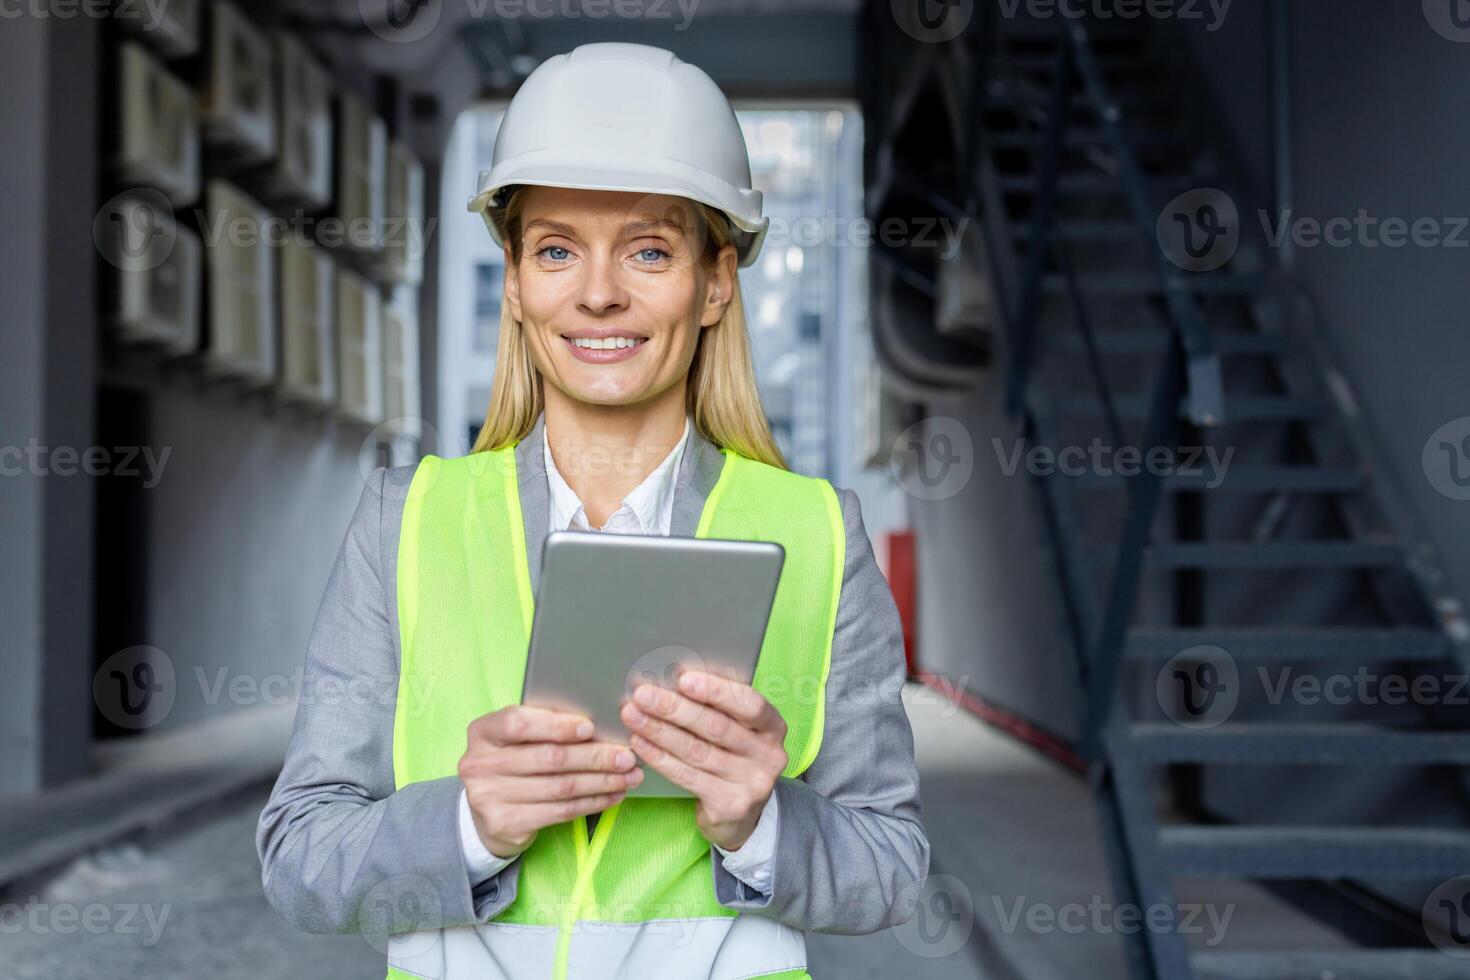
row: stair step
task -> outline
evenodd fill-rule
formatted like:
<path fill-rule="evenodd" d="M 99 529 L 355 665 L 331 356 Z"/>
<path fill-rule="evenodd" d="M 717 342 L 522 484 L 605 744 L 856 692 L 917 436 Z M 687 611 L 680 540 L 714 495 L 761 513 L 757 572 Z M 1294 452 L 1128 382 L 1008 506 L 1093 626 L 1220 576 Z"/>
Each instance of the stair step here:
<path fill-rule="evenodd" d="M 1203 460 L 1193 464 L 1190 471 L 1171 474 L 1164 478 L 1163 489 L 1167 492 L 1268 493 L 1282 492 L 1320 494 L 1343 494 L 1360 492 L 1366 482 L 1362 471 L 1346 468 L 1325 468 L 1310 466 L 1228 466 L 1223 479 Z M 1075 477 L 1079 486 L 1086 488 L 1126 489 L 1129 481 L 1115 474 L 1104 475 L 1090 470 Z"/>
<path fill-rule="evenodd" d="M 1169 336 L 1161 330 L 1119 329 L 1097 331 L 1095 335 L 1097 348 L 1101 353 L 1127 355 L 1157 354 L 1162 352 Z M 1224 356 L 1269 356 L 1286 354 L 1292 347 L 1286 335 L 1278 333 L 1215 333 L 1213 337 L 1217 351 Z M 1068 353 L 1085 353 L 1083 338 L 1074 330 L 1069 330 L 1060 337 L 1047 342 Z"/>
<path fill-rule="evenodd" d="M 1188 542 L 1153 545 L 1147 553 L 1155 567 L 1174 569 L 1253 570 L 1288 569 L 1367 569 L 1396 565 L 1402 561 L 1402 550 L 1395 544 L 1359 541 L 1302 541 L 1298 542 Z"/>
<path fill-rule="evenodd" d="M 1204 627 L 1200 628 L 1136 627 L 1129 634 L 1125 650 L 1126 657 L 1141 660 L 1164 661 L 1183 651 L 1200 646 L 1220 647 L 1238 660 L 1259 663 L 1297 663 L 1329 661 L 1367 663 L 1424 662 L 1443 659 L 1449 650 L 1445 635 L 1435 630 L 1412 628 L 1285 627 Z"/>
<path fill-rule="evenodd" d="M 1118 177 L 1108 174 L 1089 172 L 1083 173 L 1072 172 L 1061 174 L 1058 181 L 1058 190 L 1064 194 L 1123 194 L 1123 187 Z M 1034 194 L 1039 187 L 1039 174 L 1008 174 L 998 177 L 998 186 L 1003 193 L 1020 194 Z M 1171 189 L 1183 189 L 1199 183 L 1199 179 L 1186 175 L 1172 174 L 1151 176 L 1151 183 Z"/>
<path fill-rule="evenodd" d="M 1212 950 L 1196 952 L 1191 958 L 1196 980 L 1467 980 L 1470 976 L 1470 958 L 1455 958 L 1438 951 L 1423 949 L 1380 949 L 1319 951 L 1282 950 L 1278 951 L 1232 951 Z"/>
<path fill-rule="evenodd" d="M 1257 765 L 1341 766 L 1367 764 L 1399 766 L 1470 765 L 1470 731 L 1416 731 L 1355 723 L 1331 724 L 1228 723 L 1212 729 L 1187 729 L 1169 722 L 1136 723 L 1132 728 L 1133 746 L 1145 761 L 1160 763 L 1215 763 Z"/>
<path fill-rule="evenodd" d="M 1242 826 L 1179 826 L 1162 828 L 1159 836 L 1162 852 L 1174 874 L 1185 876 L 1254 879 L 1412 878 L 1438 881 L 1461 875 L 1470 864 L 1470 832 L 1425 828 L 1383 827 L 1295 827 L 1246 825 Z"/>
<path fill-rule="evenodd" d="M 1163 293 L 1164 285 L 1157 276 L 1146 273 L 1089 273 L 1078 277 L 1079 285 L 1084 293 L 1094 295 L 1153 295 Z M 1258 277 L 1203 273 L 1185 274 L 1181 273 L 1170 280 L 1185 291 L 1205 295 L 1249 295 L 1259 292 L 1263 281 Z M 1043 276 L 1043 292 L 1052 295 L 1066 295 L 1068 291 L 1066 277 L 1059 273 L 1051 273 Z"/>
<path fill-rule="evenodd" d="M 1273 395 L 1227 395 L 1225 402 L 1225 422 L 1280 422 L 1321 420 L 1330 414 L 1330 406 L 1322 400 Z M 1059 397 L 1054 400 L 1057 409 L 1067 414 L 1096 416 L 1101 414 L 1101 406 L 1096 396 L 1089 394 L 1073 394 Z M 1149 397 L 1142 395 L 1133 394 L 1114 397 L 1114 406 L 1120 418 L 1127 421 L 1137 421 L 1147 418 L 1151 407 Z M 1181 405 L 1181 415 L 1187 414 L 1187 406 Z"/>
<path fill-rule="evenodd" d="M 1046 130 L 992 130 L 987 139 L 993 149 L 1042 149 L 1047 136 Z M 1107 141 L 1107 135 L 1103 130 L 1092 126 L 1076 126 L 1067 128 L 1063 137 L 1063 146 L 1072 149 L 1105 145 Z M 1152 129 L 1130 130 L 1129 140 L 1134 149 L 1153 149 L 1179 144 L 1179 137 L 1177 133 Z"/>
<path fill-rule="evenodd" d="M 1058 219 L 1051 233 L 1065 241 L 1077 243 L 1128 243 L 1153 245 L 1151 241 L 1145 243 L 1136 224 L 1126 219 L 1088 219 L 1078 220 Z M 1030 239 L 1032 230 L 1031 222 L 1024 220 L 1017 220 L 1010 223 L 1012 236 L 1019 239 Z"/>

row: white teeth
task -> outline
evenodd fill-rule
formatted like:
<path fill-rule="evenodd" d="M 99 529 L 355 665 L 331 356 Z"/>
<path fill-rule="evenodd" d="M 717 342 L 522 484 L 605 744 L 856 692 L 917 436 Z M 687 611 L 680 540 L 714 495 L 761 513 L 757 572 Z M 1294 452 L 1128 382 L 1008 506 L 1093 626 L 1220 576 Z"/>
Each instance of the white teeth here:
<path fill-rule="evenodd" d="M 609 337 L 607 338 L 571 338 L 575 346 L 590 349 L 616 349 L 636 346 L 643 341 L 639 338 L 625 337 Z"/>

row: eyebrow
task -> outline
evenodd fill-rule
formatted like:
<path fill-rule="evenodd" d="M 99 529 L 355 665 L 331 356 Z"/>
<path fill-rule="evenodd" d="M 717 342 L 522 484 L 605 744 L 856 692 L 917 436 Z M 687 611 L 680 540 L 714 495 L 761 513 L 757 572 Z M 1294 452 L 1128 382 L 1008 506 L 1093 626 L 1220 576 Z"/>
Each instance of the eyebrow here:
<path fill-rule="evenodd" d="M 659 230 L 670 230 L 683 234 L 685 230 L 681 224 L 667 219 L 632 221 L 623 226 L 624 235 L 634 236 Z M 560 234 L 570 237 L 576 237 L 575 229 L 571 225 L 545 218 L 535 218 L 525 224 L 523 234 L 529 236 L 533 230 L 542 229 L 555 234 Z"/>

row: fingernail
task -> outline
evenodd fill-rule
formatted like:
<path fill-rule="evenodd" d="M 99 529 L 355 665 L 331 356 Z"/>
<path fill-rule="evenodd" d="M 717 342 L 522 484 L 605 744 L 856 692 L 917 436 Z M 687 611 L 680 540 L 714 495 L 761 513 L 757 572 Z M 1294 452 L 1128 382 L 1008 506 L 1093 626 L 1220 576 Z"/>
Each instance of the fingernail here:
<path fill-rule="evenodd" d="M 637 725 L 643 724 L 646 719 L 644 714 L 631 704 L 625 707 L 625 718 L 630 724 Z"/>
<path fill-rule="evenodd" d="M 583 720 L 577 724 L 575 731 L 578 738 L 587 738 L 592 734 L 594 726 L 591 721 Z"/>
<path fill-rule="evenodd" d="M 633 765 L 635 761 L 635 756 L 631 751 L 625 750 L 619 750 L 615 756 L 615 764 L 620 768 L 626 768 Z"/>
<path fill-rule="evenodd" d="M 634 786 L 641 782 L 643 778 L 643 770 L 635 768 L 629 771 L 625 776 L 628 786 Z"/>
<path fill-rule="evenodd" d="M 653 687 L 649 685 L 641 685 L 635 690 L 634 697 L 637 702 L 647 707 L 652 707 L 656 704 L 657 694 Z"/>
<path fill-rule="evenodd" d="M 700 684 L 700 680 L 694 673 L 686 672 L 681 674 L 678 681 L 679 685 L 683 690 L 693 693 L 699 689 Z"/>

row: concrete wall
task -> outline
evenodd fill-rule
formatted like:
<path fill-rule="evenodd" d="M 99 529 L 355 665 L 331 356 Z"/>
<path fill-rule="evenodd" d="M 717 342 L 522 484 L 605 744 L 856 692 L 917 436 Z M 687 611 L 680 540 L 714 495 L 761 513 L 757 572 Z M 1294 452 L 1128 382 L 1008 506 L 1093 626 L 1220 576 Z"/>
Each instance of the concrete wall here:
<path fill-rule="evenodd" d="M 1354 219 L 1362 210 L 1374 218 L 1435 219 L 1446 236 L 1470 214 L 1470 189 L 1463 174 L 1470 134 L 1464 124 L 1470 40 L 1453 41 L 1436 32 L 1418 3 L 1386 4 L 1372 0 L 1291 3 L 1289 23 L 1292 196 L 1297 217 Z M 1470 590 L 1470 505 L 1437 492 L 1420 460 L 1426 442 L 1440 425 L 1470 414 L 1464 365 L 1470 364 L 1470 333 L 1463 322 L 1470 304 L 1469 230 L 1460 229 L 1460 247 L 1385 246 L 1355 239 L 1345 247 L 1294 248 L 1297 272 L 1320 306 L 1324 324 L 1410 502 L 1423 515 L 1462 596 Z M 1269 197 L 1271 183 L 1268 0 L 1236 0 L 1222 29 L 1212 34 L 1190 25 L 1172 25 L 1211 80 L 1209 85 L 1255 184 Z M 1261 201 L 1239 202 L 1259 229 Z"/>

